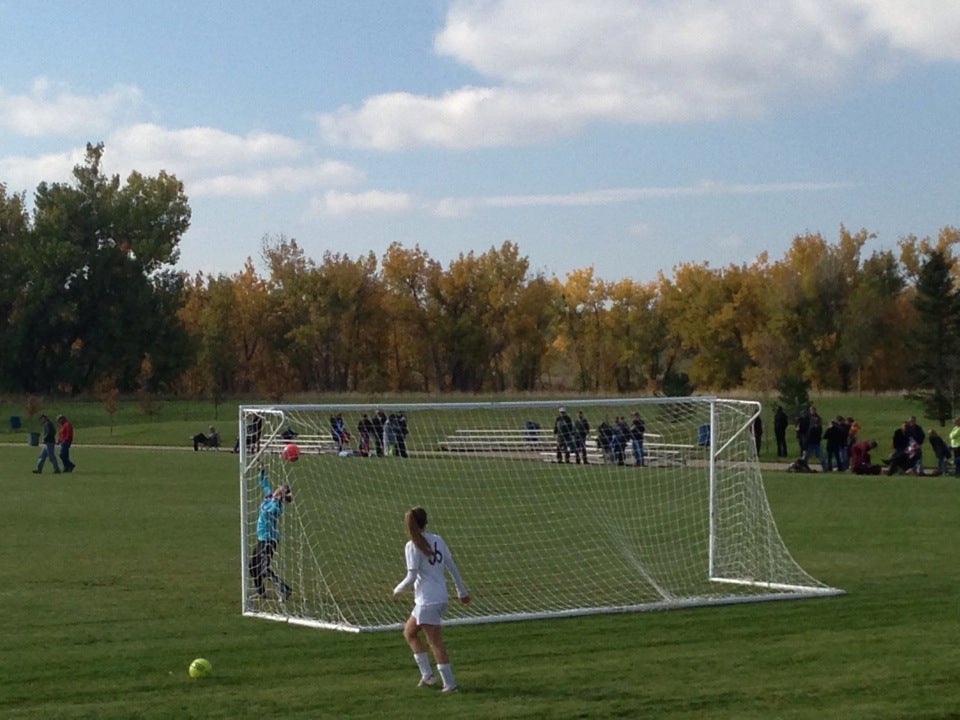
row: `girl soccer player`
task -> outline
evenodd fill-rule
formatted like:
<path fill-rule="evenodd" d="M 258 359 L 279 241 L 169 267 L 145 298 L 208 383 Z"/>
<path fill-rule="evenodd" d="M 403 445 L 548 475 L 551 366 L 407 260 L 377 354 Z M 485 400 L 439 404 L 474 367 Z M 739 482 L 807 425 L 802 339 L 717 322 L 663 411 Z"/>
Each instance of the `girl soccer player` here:
<path fill-rule="evenodd" d="M 451 692 L 456 690 L 452 667 L 441 636 L 441 622 L 447 606 L 448 596 L 444 572 L 449 572 L 455 584 L 461 603 L 468 604 L 471 599 L 450 551 L 443 538 L 436 534 L 423 531 L 428 521 L 426 512 L 421 506 L 406 511 L 405 524 L 409 539 L 405 547 L 407 575 L 394 589 L 394 595 L 398 594 L 413 583 L 415 602 L 413 610 L 404 627 L 403 634 L 412 651 L 421 674 L 419 686 L 430 686 L 436 683 L 429 660 L 427 642 L 433 654 L 442 682 L 443 692 Z M 420 636 L 421 629 L 426 637 L 426 644 Z"/>
<path fill-rule="evenodd" d="M 257 543 L 248 565 L 248 571 L 253 580 L 257 597 L 261 598 L 265 597 L 264 578 L 271 580 L 279 592 L 281 601 L 286 602 L 292 593 L 292 589 L 271 569 L 271 562 L 276 550 L 280 536 L 279 525 L 285 503 L 293 502 L 293 495 L 289 485 L 285 483 L 273 489 L 268 481 L 266 471 L 261 469 L 258 478 L 265 497 L 260 505 L 257 523 Z"/>

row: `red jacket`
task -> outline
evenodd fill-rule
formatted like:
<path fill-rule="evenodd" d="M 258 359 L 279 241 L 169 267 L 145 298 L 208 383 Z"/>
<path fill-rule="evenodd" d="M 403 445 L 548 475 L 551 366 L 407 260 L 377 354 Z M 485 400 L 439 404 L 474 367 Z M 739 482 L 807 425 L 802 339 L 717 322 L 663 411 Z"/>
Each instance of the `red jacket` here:
<path fill-rule="evenodd" d="M 58 433 L 58 442 L 72 442 L 74 433 L 72 424 L 68 420 L 64 419 L 60 425 Z"/>

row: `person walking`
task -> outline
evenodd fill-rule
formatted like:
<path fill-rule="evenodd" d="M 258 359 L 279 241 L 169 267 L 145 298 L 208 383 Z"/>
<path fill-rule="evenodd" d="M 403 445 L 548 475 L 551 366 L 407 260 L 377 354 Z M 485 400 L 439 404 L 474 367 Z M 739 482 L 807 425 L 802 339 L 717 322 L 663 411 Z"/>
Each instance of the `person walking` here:
<path fill-rule="evenodd" d="M 57 434 L 53 424 L 46 414 L 40 414 L 39 419 L 41 424 L 40 441 L 41 448 L 35 468 L 32 472 L 35 474 L 41 474 L 46 460 L 50 461 L 53 467 L 54 474 L 59 474 L 61 471 L 55 452 L 56 439 Z"/>
<path fill-rule="evenodd" d="M 272 559 L 276 552 L 280 536 L 279 525 L 285 504 L 293 501 L 293 495 L 289 484 L 283 484 L 274 489 L 270 484 L 265 470 L 260 470 L 259 481 L 265 497 L 260 505 L 257 522 L 257 543 L 248 564 L 248 571 L 253 580 L 257 598 L 266 597 L 264 579 L 269 579 L 277 587 L 282 602 L 286 602 L 292 593 L 292 588 L 283 581 L 271 568 Z"/>
<path fill-rule="evenodd" d="M 57 439 L 60 449 L 59 454 L 64 472 L 69 473 L 73 471 L 75 466 L 70 457 L 70 450 L 72 446 L 74 435 L 74 430 L 71 422 L 62 414 L 57 417 L 57 422 L 59 426 L 57 433 Z"/>
<path fill-rule="evenodd" d="M 441 635 L 441 623 L 448 604 L 448 594 L 444 573 L 449 573 L 455 584 L 460 601 L 467 605 L 471 598 L 448 546 L 440 535 L 425 531 L 428 516 L 424 508 L 416 507 L 406 511 L 404 521 L 408 540 L 405 546 L 406 575 L 393 590 L 395 596 L 413 584 L 414 588 L 414 607 L 404 626 L 403 635 L 412 652 L 420 673 L 419 687 L 436 685 L 436 679 L 431 669 L 428 650 L 432 651 L 445 693 L 457 690 L 451 663 Z M 421 636 L 421 630 L 426 637 L 426 643 Z"/>

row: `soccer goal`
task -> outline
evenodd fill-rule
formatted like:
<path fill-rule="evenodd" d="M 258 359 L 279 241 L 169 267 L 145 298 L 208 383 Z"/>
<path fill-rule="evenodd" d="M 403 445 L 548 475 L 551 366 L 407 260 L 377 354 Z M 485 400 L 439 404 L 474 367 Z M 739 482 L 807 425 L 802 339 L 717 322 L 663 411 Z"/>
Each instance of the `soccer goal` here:
<path fill-rule="evenodd" d="M 392 588 L 404 575 L 404 510 L 419 505 L 428 511 L 428 529 L 440 533 L 449 544 L 474 600 L 468 607 L 451 601 L 445 623 L 478 623 L 832 595 L 843 592 L 811 577 L 793 558 L 781 538 L 766 497 L 751 427 L 761 408 L 757 402 L 697 397 L 470 403 L 436 403 L 395 406 L 355 404 L 242 406 L 239 412 L 242 605 L 244 615 L 318 627 L 358 632 L 401 628 L 412 606 L 412 596 L 393 597 Z M 277 579 L 266 581 L 263 594 L 255 591 L 249 564 L 257 544 L 257 513 L 264 496 L 261 477 L 272 487 L 288 482 L 295 500 L 285 506 L 271 568 Z"/>

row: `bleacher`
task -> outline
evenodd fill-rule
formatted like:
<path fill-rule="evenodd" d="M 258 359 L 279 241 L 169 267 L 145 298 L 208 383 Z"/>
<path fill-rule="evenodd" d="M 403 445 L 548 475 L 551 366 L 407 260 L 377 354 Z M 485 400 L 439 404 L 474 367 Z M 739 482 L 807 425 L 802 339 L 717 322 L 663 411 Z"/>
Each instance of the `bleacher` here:
<path fill-rule="evenodd" d="M 495 429 L 480 428 L 476 429 L 459 429 L 439 442 L 440 449 L 447 452 L 471 453 L 535 453 L 546 462 L 556 462 L 556 437 L 551 429 L 535 428 Z M 655 433 L 646 433 L 644 445 L 645 464 L 655 466 L 684 465 L 697 448 L 694 444 L 667 443 L 662 441 L 662 435 Z M 598 464 L 616 462 L 612 457 L 605 457 L 595 433 L 587 438 L 586 451 L 588 462 Z M 635 463 L 629 441 L 624 452 L 626 465 Z"/>
<path fill-rule="evenodd" d="M 449 452 L 484 452 L 489 453 L 512 452 L 540 452 L 555 448 L 555 440 L 552 430 L 539 428 L 495 429 L 484 428 L 480 429 L 459 429 L 439 442 L 440 449 Z"/>
<path fill-rule="evenodd" d="M 262 451 L 280 453 L 288 443 L 296 443 L 301 453 L 312 453 L 316 454 L 331 453 L 338 453 L 337 445 L 330 435 L 312 435 L 298 434 L 294 437 L 289 439 L 277 436 L 265 441 Z"/>

